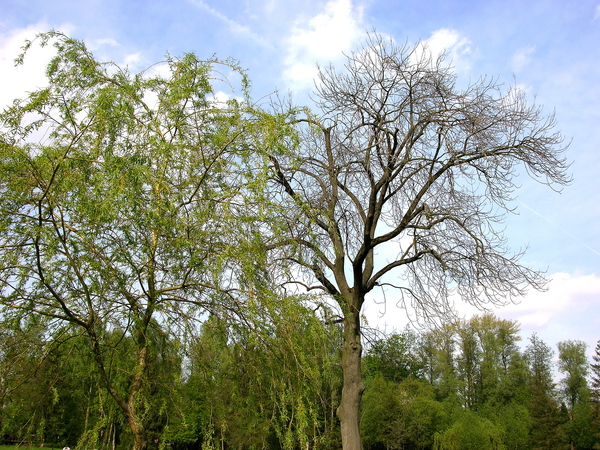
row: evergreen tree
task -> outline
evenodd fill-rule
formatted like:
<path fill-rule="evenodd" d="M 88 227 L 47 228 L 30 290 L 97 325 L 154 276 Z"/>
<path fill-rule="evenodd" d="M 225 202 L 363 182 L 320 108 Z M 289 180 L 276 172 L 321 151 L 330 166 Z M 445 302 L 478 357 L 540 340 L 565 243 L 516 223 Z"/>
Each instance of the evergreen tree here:
<path fill-rule="evenodd" d="M 600 339 L 595 348 L 595 352 L 592 357 L 594 362 L 590 365 L 591 371 L 591 386 L 590 393 L 592 401 L 600 404 Z"/>
<path fill-rule="evenodd" d="M 551 363 L 553 355 L 551 348 L 534 333 L 530 339 L 530 343 L 525 352 L 530 374 L 529 381 L 530 399 L 528 405 L 530 416 L 530 431 L 529 442 L 532 450 L 558 450 L 568 448 L 564 427 L 564 420 L 561 416 L 559 406 L 555 396 L 555 385 L 553 381 Z"/>
<path fill-rule="evenodd" d="M 594 423 L 593 421 L 594 434 L 596 441 L 594 449 L 600 449 L 600 341 L 598 341 L 593 356 L 593 363 L 590 365 L 591 369 L 591 380 L 590 399 L 593 405 L 593 411 Z"/>

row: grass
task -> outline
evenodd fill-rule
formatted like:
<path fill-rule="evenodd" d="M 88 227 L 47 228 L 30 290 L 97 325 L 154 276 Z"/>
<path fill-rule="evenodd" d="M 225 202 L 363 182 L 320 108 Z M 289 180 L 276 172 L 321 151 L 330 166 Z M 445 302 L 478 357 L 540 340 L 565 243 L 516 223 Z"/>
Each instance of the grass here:
<path fill-rule="evenodd" d="M 57 447 L 41 447 L 37 446 L 19 445 L 11 445 L 13 446 L 7 445 L 0 445 L 0 450 L 57 450 Z"/>

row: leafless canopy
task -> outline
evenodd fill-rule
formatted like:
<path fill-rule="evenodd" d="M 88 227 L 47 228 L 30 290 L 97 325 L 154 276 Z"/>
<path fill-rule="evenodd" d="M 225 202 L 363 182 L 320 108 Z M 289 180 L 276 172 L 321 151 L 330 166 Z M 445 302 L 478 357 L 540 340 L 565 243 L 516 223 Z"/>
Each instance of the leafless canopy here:
<path fill-rule="evenodd" d="M 401 305 L 411 305 L 426 314 L 447 312 L 449 292 L 455 287 L 462 299 L 474 304 L 501 304 L 522 293 L 526 285 L 543 288 L 543 276 L 519 264 L 520 253 L 510 253 L 502 232 L 502 221 L 516 188 L 515 177 L 522 168 L 535 179 L 556 189 L 569 182 L 562 135 L 554 131 L 555 117 L 543 115 L 539 106 L 528 104 L 519 88 L 503 89 L 496 81 L 483 78 L 460 89 L 444 55 L 436 58 L 423 45 L 398 47 L 378 36 L 371 36 L 363 48 L 347 56 L 344 69 L 322 68 L 315 93 L 320 114 L 296 118 L 302 134 L 301 149 L 293 156 L 272 158 L 277 199 L 285 198 L 285 213 L 289 234 L 288 239 L 274 243 L 273 247 L 296 249 L 291 259 L 314 278 L 306 286 L 323 289 L 347 306 L 360 310 L 366 294 L 378 286 L 397 287 Z"/>

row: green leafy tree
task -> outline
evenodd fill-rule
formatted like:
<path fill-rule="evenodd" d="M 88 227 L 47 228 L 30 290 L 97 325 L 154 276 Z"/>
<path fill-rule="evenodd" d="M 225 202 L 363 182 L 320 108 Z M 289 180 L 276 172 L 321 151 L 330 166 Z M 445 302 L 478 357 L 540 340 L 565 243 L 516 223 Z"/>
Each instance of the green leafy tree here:
<path fill-rule="evenodd" d="M 599 442 L 594 422 L 594 409 L 587 391 L 581 391 L 579 402 L 570 410 L 570 419 L 566 425 L 566 433 L 574 449 L 584 450 L 592 450 Z"/>
<path fill-rule="evenodd" d="M 268 247 L 274 257 L 293 265 L 287 277 L 309 289 L 322 289 L 336 302 L 341 313 L 344 329 L 342 348 L 343 390 L 338 410 L 344 450 L 362 449 L 359 424 L 361 396 L 364 390 L 361 367 L 362 350 L 361 311 L 373 290 L 395 290 L 399 306 L 412 305 L 422 317 L 446 316 L 451 308 L 450 293 L 456 291 L 465 302 L 501 304 L 522 293 L 525 285 L 543 286 L 542 275 L 519 264 L 519 255 L 507 252 L 500 224 L 516 187 L 514 177 L 521 166 L 536 179 L 558 188 L 568 182 L 561 135 L 554 131 L 554 117 L 545 117 L 537 106 L 527 105 L 523 93 L 514 88 L 505 93 L 493 81 L 482 79 L 460 89 L 449 66 L 419 45 L 399 48 L 375 34 L 361 50 L 348 55 L 342 71 L 329 66 L 319 71 L 315 99 L 320 112 L 289 118 L 300 129 L 300 146 L 292 155 L 272 156 L 272 198 L 282 205 L 278 215 L 286 220 L 285 235 L 274 231 Z M 392 248 L 396 257 L 381 257 L 386 248 Z"/>
<path fill-rule="evenodd" d="M 458 348 L 457 363 L 458 375 L 462 382 L 461 397 L 466 408 L 474 409 L 477 404 L 477 387 L 480 370 L 481 351 L 475 331 L 469 322 L 464 324 L 457 324 L 456 328 L 456 332 L 458 336 Z"/>
<path fill-rule="evenodd" d="M 552 375 L 552 362 L 553 352 L 551 348 L 535 334 L 533 334 L 525 353 L 530 373 L 529 385 L 530 393 L 529 409 L 531 426 L 529 439 L 532 450 L 539 450 L 564 449 L 568 448 L 564 426 L 565 418 L 561 415 L 556 396 L 555 384 Z"/>
<path fill-rule="evenodd" d="M 57 53 L 46 69 L 48 85 L 11 104 L 0 116 L 0 292 L 2 307 L 50 317 L 58 327 L 68 324 L 85 334 L 102 385 L 117 405 L 133 438 L 135 450 L 157 445 L 148 435 L 153 412 L 148 397 L 152 390 L 154 340 L 175 332 L 183 333 L 186 326 L 209 310 L 237 318 L 250 291 L 259 256 L 248 215 L 257 214 L 257 207 L 245 202 L 242 192 L 250 177 L 260 179 L 260 147 L 254 137 L 266 142 L 278 133 L 271 127 L 258 129 L 262 119 L 246 115 L 248 99 L 218 103 L 211 82 L 215 64 L 241 75 L 240 95 L 246 95 L 247 79 L 233 62 L 204 61 L 191 54 L 166 59 L 165 76 L 144 72 L 134 75 L 112 63 L 99 63 L 82 42 L 51 31 L 36 38 L 42 45 L 53 44 Z M 128 381 L 124 392 L 115 383 L 116 372 L 111 372 L 110 361 L 128 348 L 127 367 L 120 367 Z M 113 343 L 114 331 L 121 336 Z"/>
<path fill-rule="evenodd" d="M 434 450 L 503 450 L 506 448 L 502 442 L 501 434 L 501 430 L 490 421 L 488 419 L 482 418 L 470 411 L 464 411 L 461 415 L 459 419 L 455 421 L 451 427 L 444 432 L 435 435 Z"/>
<path fill-rule="evenodd" d="M 594 415 L 594 432 L 597 442 L 594 447 L 596 449 L 600 449 L 600 340 L 596 345 L 594 354 L 592 355 L 593 362 L 590 366 L 591 370 L 591 380 L 590 399 L 593 403 Z"/>
<path fill-rule="evenodd" d="M 389 427 L 396 417 L 398 408 L 397 399 L 395 395 L 395 383 L 380 376 L 366 380 L 367 387 L 361 403 L 361 431 L 364 439 L 365 447 L 369 449 L 382 448 L 392 448 L 396 444 L 393 438 L 389 436 Z"/>
<path fill-rule="evenodd" d="M 587 377 L 589 373 L 589 363 L 586 356 L 587 344 L 582 341 L 567 340 L 558 343 L 558 369 L 565 375 L 561 382 L 561 390 L 569 411 L 569 422 L 566 429 L 573 448 L 584 449 L 591 449 L 595 443 L 593 427 L 593 409 L 590 403 L 590 392 L 587 381 Z"/>
<path fill-rule="evenodd" d="M 186 425 L 196 420 L 196 429 L 200 431 L 196 438 L 207 448 L 282 448 L 288 450 L 299 448 L 337 448 L 339 430 L 334 414 L 340 382 L 338 350 L 333 344 L 338 338 L 337 329 L 324 326 L 321 319 L 305 306 L 302 298 L 288 298 L 284 301 L 272 302 L 270 309 L 254 310 L 243 326 L 232 326 L 213 316 L 203 324 L 201 333 L 191 348 L 189 374 L 186 384 L 186 403 L 195 403 L 195 419 L 185 418 Z"/>
<path fill-rule="evenodd" d="M 434 435 L 447 427 L 448 416 L 443 404 L 435 400 L 435 395 L 433 387 L 424 381 L 414 379 L 406 379 L 398 383 L 393 382 L 379 376 L 366 380 L 367 384 L 361 407 L 361 430 L 364 437 L 365 447 L 369 449 L 430 449 L 434 442 Z"/>
<path fill-rule="evenodd" d="M 454 402 L 459 403 L 458 394 L 462 384 L 458 377 L 456 356 L 457 348 L 457 339 L 455 333 L 455 328 L 453 323 L 445 323 L 441 327 L 432 329 L 425 333 L 420 342 L 420 352 L 424 367 L 424 372 L 428 381 L 435 387 L 438 400 L 445 400 L 450 399 Z"/>
<path fill-rule="evenodd" d="M 0 329 L 0 383 L 1 392 L 0 425 L 0 434 L 10 443 L 37 445 L 46 441 L 46 437 L 56 430 L 49 430 L 48 419 L 57 402 L 55 378 L 56 372 L 53 372 L 47 356 L 52 347 L 46 343 L 45 328 L 49 321 L 39 317 L 23 318 L 12 316 L 3 318 Z"/>
<path fill-rule="evenodd" d="M 515 450 L 528 448 L 529 432 L 530 431 L 529 422 L 530 418 L 529 411 L 526 405 L 521 404 L 515 401 L 509 403 L 497 405 L 494 407 L 481 408 L 480 415 L 488 419 L 500 430 L 501 442 L 507 450 Z"/>
<path fill-rule="evenodd" d="M 515 399 L 522 402 L 525 396 L 526 384 L 525 368 L 516 343 L 520 340 L 519 327 L 516 322 L 500 319 L 491 314 L 486 314 L 481 316 L 475 316 L 468 321 L 467 328 L 473 335 L 478 351 L 478 359 L 475 386 L 475 399 L 474 404 L 479 408 L 486 404 L 494 406 L 510 402 Z"/>
<path fill-rule="evenodd" d="M 589 363 L 586 356 L 587 343 L 580 341 L 575 341 L 570 340 L 558 342 L 558 365 L 559 371 L 565 374 L 564 378 L 561 382 L 562 392 L 569 408 L 574 408 L 576 404 L 580 402 L 583 396 L 590 397 L 586 395 L 588 390 L 587 377 L 589 370 Z"/>
<path fill-rule="evenodd" d="M 371 343 L 364 357 L 364 362 L 365 372 L 367 377 L 374 377 L 379 376 L 391 381 L 398 382 L 408 377 L 418 378 L 421 374 L 421 362 L 419 361 L 417 345 L 418 339 L 416 333 L 408 329 L 401 333 L 394 333 L 386 337 L 378 339 Z"/>
<path fill-rule="evenodd" d="M 590 366 L 591 372 L 591 387 L 590 391 L 592 399 L 595 403 L 600 403 L 600 342 L 599 340 L 595 347 L 595 351 L 592 357 L 593 362 Z"/>
<path fill-rule="evenodd" d="M 524 403 L 527 396 L 527 369 L 517 346 L 519 329 L 515 322 L 500 319 L 490 314 L 480 316 L 475 316 L 468 320 L 460 320 L 445 323 L 443 327 L 438 327 L 425 333 L 420 349 L 424 367 L 422 371 L 426 377 L 436 388 L 440 399 L 453 395 L 458 396 L 461 404 L 468 408 L 478 409 L 489 403 L 490 407 L 514 401 Z"/>

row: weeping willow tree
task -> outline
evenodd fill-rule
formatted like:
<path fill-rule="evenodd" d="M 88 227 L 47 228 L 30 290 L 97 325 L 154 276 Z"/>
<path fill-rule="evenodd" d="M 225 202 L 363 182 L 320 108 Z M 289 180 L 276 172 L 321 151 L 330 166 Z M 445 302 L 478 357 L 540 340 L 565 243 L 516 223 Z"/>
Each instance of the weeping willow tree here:
<path fill-rule="evenodd" d="M 135 74 L 112 63 L 99 62 L 83 43 L 54 31 L 39 35 L 34 42 L 28 42 L 17 63 L 25 63 L 30 45 L 54 45 L 55 55 L 46 69 L 47 85 L 16 101 L 0 115 L 0 299 L 3 311 L 42 315 L 53 320 L 56 331 L 65 326 L 78 328 L 86 336 L 102 385 L 118 407 L 133 438 L 135 450 L 142 450 L 156 442 L 149 442 L 146 419 L 150 416 L 151 366 L 157 363 L 151 352 L 158 336 L 185 332 L 185 327 L 212 311 L 237 320 L 252 289 L 252 274 L 244 275 L 255 270 L 257 240 L 250 231 L 257 208 L 243 192 L 261 184 L 263 145 L 271 145 L 280 133 L 267 115 L 249 114 L 248 79 L 234 61 L 201 60 L 192 54 L 168 58 L 160 67 Z M 132 357 L 122 360 L 127 380 L 125 391 L 117 386 L 109 362 L 126 345 Z M 218 101 L 217 88 L 228 88 L 229 101 Z M 236 91 L 225 75 L 241 81 Z"/>
<path fill-rule="evenodd" d="M 324 326 L 322 319 L 310 307 L 312 298 L 287 296 L 252 305 L 244 323 L 229 323 L 214 314 L 202 324 L 201 331 L 189 347 L 189 356 L 182 396 L 186 399 L 180 419 L 169 427 L 167 442 L 195 442 L 200 440 L 204 449 L 227 448 L 281 448 L 287 450 L 298 448 L 339 448 L 339 427 L 335 414 L 341 378 L 338 347 L 339 329 L 336 325 Z M 187 434 L 194 427 L 196 435 Z"/>

